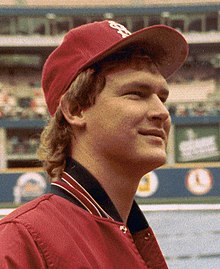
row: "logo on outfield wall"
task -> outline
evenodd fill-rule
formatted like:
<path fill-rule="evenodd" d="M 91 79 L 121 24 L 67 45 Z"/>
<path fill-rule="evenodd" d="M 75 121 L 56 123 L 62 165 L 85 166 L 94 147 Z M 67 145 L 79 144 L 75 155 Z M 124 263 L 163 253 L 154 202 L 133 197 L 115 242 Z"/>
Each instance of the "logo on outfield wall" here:
<path fill-rule="evenodd" d="M 212 189 L 213 185 L 213 178 L 211 172 L 207 169 L 194 169 L 189 171 L 186 177 L 185 183 L 188 190 L 192 193 L 196 195 L 202 195 L 206 194 Z"/>
<path fill-rule="evenodd" d="M 218 161 L 220 157 L 219 133 L 219 129 L 216 127 L 196 127 L 198 126 L 192 128 L 178 127 L 176 131 L 177 155 L 177 161 L 180 162 L 205 161 Z"/>
<path fill-rule="evenodd" d="M 158 178 L 155 172 L 151 171 L 153 172 L 148 173 L 141 178 L 136 194 L 136 196 L 144 198 L 144 197 L 148 197 L 151 196 L 157 191 L 159 183 L 158 180 Z"/>
<path fill-rule="evenodd" d="M 44 178 L 41 174 L 32 172 L 34 173 L 25 173 L 20 176 L 17 180 L 16 184 L 13 189 L 14 201 L 14 203 L 18 204 L 24 201 L 30 200 L 39 196 L 45 193 L 47 186 L 46 182 Z"/>

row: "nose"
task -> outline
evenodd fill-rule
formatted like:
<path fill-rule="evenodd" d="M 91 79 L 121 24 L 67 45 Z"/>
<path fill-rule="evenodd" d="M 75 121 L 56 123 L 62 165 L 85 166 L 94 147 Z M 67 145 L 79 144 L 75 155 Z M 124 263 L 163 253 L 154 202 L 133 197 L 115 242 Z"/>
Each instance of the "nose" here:
<path fill-rule="evenodd" d="M 171 117 L 168 110 L 165 105 L 155 93 L 151 98 L 150 105 L 148 112 L 148 117 L 150 121 L 155 120 L 159 121 L 164 122 Z"/>

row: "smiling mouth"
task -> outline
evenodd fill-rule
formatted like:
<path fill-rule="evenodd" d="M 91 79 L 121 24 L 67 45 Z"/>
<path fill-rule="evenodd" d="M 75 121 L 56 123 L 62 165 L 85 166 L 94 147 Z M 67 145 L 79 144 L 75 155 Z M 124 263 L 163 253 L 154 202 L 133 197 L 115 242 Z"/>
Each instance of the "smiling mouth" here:
<path fill-rule="evenodd" d="M 147 136 L 152 136 L 160 138 L 164 140 L 165 140 L 165 135 L 164 131 L 156 129 L 152 129 L 154 130 L 141 130 L 138 132 L 140 135 Z"/>

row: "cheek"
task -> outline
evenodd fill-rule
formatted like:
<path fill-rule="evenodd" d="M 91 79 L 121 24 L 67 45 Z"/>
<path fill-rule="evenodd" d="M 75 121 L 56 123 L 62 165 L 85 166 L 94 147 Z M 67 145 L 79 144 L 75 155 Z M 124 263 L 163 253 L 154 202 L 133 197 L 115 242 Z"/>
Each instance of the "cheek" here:
<path fill-rule="evenodd" d="M 137 109 L 135 110 L 130 107 L 124 107 L 122 108 L 116 109 L 110 114 L 108 114 L 112 116 L 111 117 L 110 119 L 108 115 L 109 122 L 108 120 L 110 126 L 114 126 L 114 128 L 121 128 L 117 130 L 120 130 L 124 132 L 128 132 L 131 131 L 142 122 L 144 118 L 141 114 Z"/>
<path fill-rule="evenodd" d="M 102 131 L 106 130 L 108 132 L 122 132 L 122 134 L 130 132 L 141 122 L 143 121 L 145 115 L 140 107 L 133 105 L 129 103 L 119 101 L 114 99 L 113 101 L 109 102 L 102 103 L 100 106 L 98 103 L 95 109 L 92 108 L 90 112 L 89 119 L 90 126 L 92 125 L 94 128 L 103 129 Z"/>

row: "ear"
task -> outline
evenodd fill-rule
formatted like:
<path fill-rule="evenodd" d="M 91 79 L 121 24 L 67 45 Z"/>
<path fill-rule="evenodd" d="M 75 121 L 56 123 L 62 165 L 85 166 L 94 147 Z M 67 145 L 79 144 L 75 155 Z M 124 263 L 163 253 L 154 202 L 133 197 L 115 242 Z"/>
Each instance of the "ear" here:
<path fill-rule="evenodd" d="M 64 116 L 68 123 L 73 126 L 76 127 L 82 128 L 85 127 L 86 124 L 83 110 L 76 114 L 72 114 L 70 110 L 70 106 L 69 102 L 68 102 L 62 98 L 61 97 L 60 103 L 61 109 Z"/>

